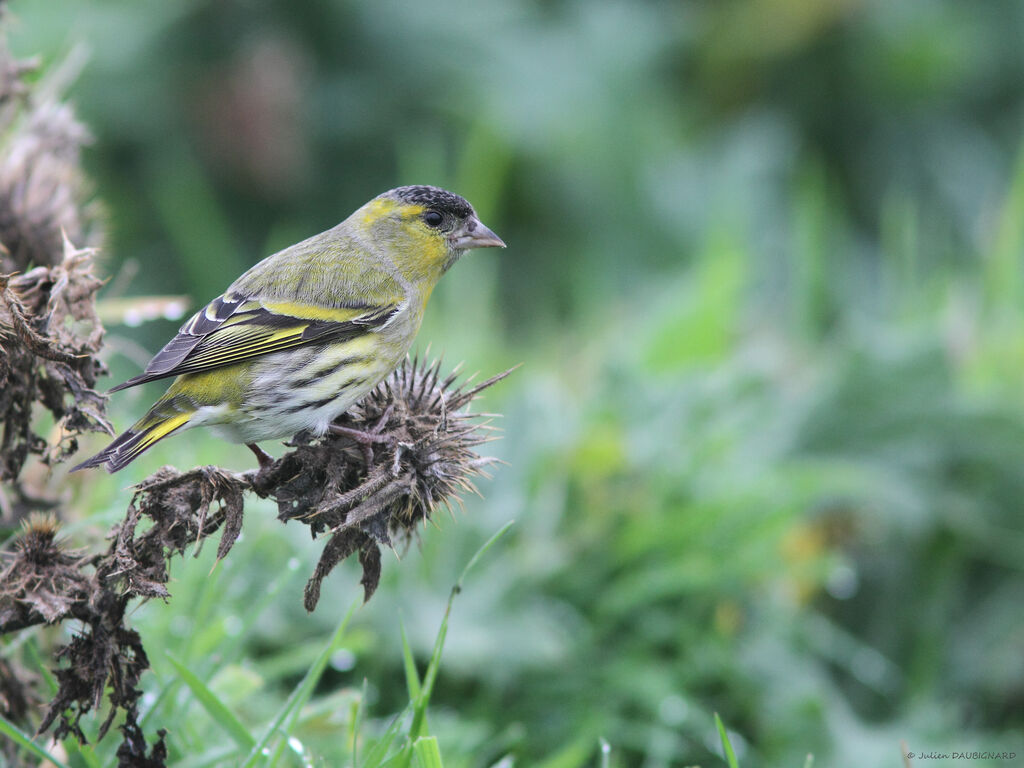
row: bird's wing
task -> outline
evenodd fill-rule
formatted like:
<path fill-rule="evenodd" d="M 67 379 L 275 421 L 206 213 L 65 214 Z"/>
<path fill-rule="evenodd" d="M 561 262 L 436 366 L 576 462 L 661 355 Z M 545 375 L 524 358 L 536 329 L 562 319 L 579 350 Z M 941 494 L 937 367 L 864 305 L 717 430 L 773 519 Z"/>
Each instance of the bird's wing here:
<path fill-rule="evenodd" d="M 203 372 L 273 352 L 313 343 L 354 338 L 384 326 L 399 310 L 398 304 L 374 305 L 363 304 L 326 308 L 295 302 L 259 300 L 228 292 L 214 300 L 181 327 L 178 334 L 151 360 L 143 373 L 111 389 L 112 392 L 151 381 L 187 373 Z"/>

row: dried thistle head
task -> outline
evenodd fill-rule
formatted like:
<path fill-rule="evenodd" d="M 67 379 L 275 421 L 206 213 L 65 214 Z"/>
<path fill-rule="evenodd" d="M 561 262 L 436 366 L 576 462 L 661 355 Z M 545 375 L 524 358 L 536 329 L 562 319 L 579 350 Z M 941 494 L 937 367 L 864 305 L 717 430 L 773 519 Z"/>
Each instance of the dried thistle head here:
<path fill-rule="evenodd" d="M 166 466 L 137 486 L 125 520 L 115 529 L 114 540 L 109 555 L 97 568 L 98 577 L 108 587 L 116 586 L 127 596 L 170 597 L 165 585 L 169 579 L 168 563 L 172 556 L 183 553 L 188 546 L 223 528 L 218 558 L 225 556 L 241 531 L 244 502 L 243 493 L 246 487 L 243 477 L 215 467 L 202 467 L 183 474 Z M 143 518 L 153 522 L 142 534 L 136 531 Z"/>
<path fill-rule="evenodd" d="M 59 524 L 55 516 L 49 513 L 33 512 L 28 518 L 21 521 L 22 532 L 15 542 L 15 547 L 21 557 L 25 561 L 44 566 L 60 562 L 64 556 L 63 547 L 56 537 L 59 530 Z"/>
<path fill-rule="evenodd" d="M 496 460 L 476 455 L 477 447 L 491 440 L 490 414 L 472 413 L 465 409 L 479 393 L 509 375 L 509 370 L 472 387 L 468 382 L 457 384 L 458 370 L 443 378 L 439 377 L 440 361 L 428 364 L 414 358 L 401 366 L 354 409 L 344 416 L 352 427 L 379 435 L 382 448 L 378 454 L 371 454 L 366 477 L 392 475 L 395 491 L 401 489 L 400 495 L 385 494 L 374 501 L 372 513 L 368 498 L 360 506 L 366 514 L 385 514 L 391 534 L 406 538 L 439 507 L 459 503 L 461 492 L 478 493 L 471 479 Z M 334 440 L 353 442 L 352 438 L 343 436 Z"/>
<path fill-rule="evenodd" d="M 97 206 L 90 201 L 91 191 L 80 165 L 81 148 L 91 140 L 88 131 L 75 117 L 71 107 L 56 98 L 61 84 L 52 79 L 31 87 L 24 78 L 37 67 L 34 63 L 15 61 L 0 40 L 0 226 L 0 227 L 0 272 L 22 271 L 37 265 L 54 265 L 61 260 L 64 234 L 77 244 L 98 245 L 101 233 Z"/>
<path fill-rule="evenodd" d="M 40 266 L 18 276 L 0 275 L 0 424 L 4 433 L 0 437 L 0 480 L 16 479 L 29 453 L 45 455 L 50 462 L 59 461 L 77 450 L 76 436 L 86 431 L 114 432 L 105 417 L 106 398 L 94 390 L 96 380 L 106 369 L 97 356 L 102 343 L 103 328 L 95 311 L 95 293 L 103 283 L 92 274 L 93 249 L 76 249 L 65 240 L 61 261 L 50 267 Z M 36 402 L 49 410 L 58 423 L 60 440 L 49 452 L 46 440 L 32 430 L 32 410 Z"/>
<path fill-rule="evenodd" d="M 318 602 L 321 582 L 339 561 L 359 551 L 366 600 L 375 592 L 380 576 L 380 545 L 392 546 L 393 539 L 405 540 L 440 507 L 459 502 L 459 493 L 476 490 L 471 480 L 494 460 L 480 457 L 475 450 L 489 439 L 485 414 L 471 414 L 466 406 L 484 389 L 507 376 L 510 370 L 475 386 L 456 384 L 457 372 L 440 378 L 438 361 L 429 365 L 417 359 L 405 362 L 336 425 L 342 434 L 332 434 L 316 443 L 304 444 L 259 472 L 252 484 L 256 492 L 277 500 L 280 520 L 297 520 L 310 526 L 314 535 L 328 530 L 331 536 L 306 590 L 305 607 L 311 611 Z"/>
<path fill-rule="evenodd" d="M 9 627 L 30 626 L 40 618 L 46 623 L 52 623 L 66 617 L 80 601 L 89 594 L 88 578 L 80 571 L 84 561 L 80 552 L 68 549 L 57 536 L 58 524 L 54 516 L 35 514 L 22 523 L 22 532 L 14 543 L 14 552 L 7 554 L 7 562 L 0 575 L 0 625 Z"/>

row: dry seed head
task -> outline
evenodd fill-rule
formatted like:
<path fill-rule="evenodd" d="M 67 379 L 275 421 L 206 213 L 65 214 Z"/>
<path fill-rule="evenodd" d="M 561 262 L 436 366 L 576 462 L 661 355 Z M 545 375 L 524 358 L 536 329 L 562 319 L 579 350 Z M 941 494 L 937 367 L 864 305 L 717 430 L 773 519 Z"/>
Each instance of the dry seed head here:
<path fill-rule="evenodd" d="M 105 417 L 106 398 L 94 390 L 97 377 L 106 370 L 97 355 L 102 343 L 103 328 L 95 312 L 95 293 L 102 284 L 92 273 L 93 249 L 76 249 L 65 240 L 58 262 L 53 266 L 40 266 L 14 277 L 0 276 L 0 428 L 0 480 L 16 480 L 29 453 L 42 454 L 53 464 L 77 450 L 76 436 L 87 431 L 113 432 Z M 43 405 L 60 424 L 61 443 L 51 447 L 44 438 L 33 431 L 33 403 Z"/>
<path fill-rule="evenodd" d="M 471 479 L 494 460 L 477 455 L 478 446 L 490 440 L 479 414 L 471 414 L 466 407 L 481 391 L 507 376 L 510 370 L 473 387 L 456 383 L 457 372 L 441 378 L 439 361 L 430 364 L 416 358 L 405 362 L 338 422 L 346 434 L 331 435 L 315 443 L 304 443 L 258 474 L 252 484 L 257 493 L 277 500 L 280 519 L 307 523 L 314 535 L 329 531 L 331 537 L 306 591 L 306 608 L 312 611 L 318 600 L 321 581 L 337 563 L 358 551 L 364 569 L 363 582 L 367 600 L 376 588 L 380 569 L 379 546 L 393 547 L 393 539 L 406 540 L 439 508 L 460 504 L 459 494 L 476 491 Z"/>
<path fill-rule="evenodd" d="M 34 69 L 34 64 L 14 61 L 0 40 L 0 153 L 0 263 L 2 272 L 24 271 L 32 266 L 57 264 L 61 259 L 64 233 L 77 244 L 98 245 L 101 238 L 97 206 L 90 202 L 91 191 L 80 165 L 81 148 L 91 140 L 87 130 L 75 117 L 70 106 L 57 100 L 55 93 L 58 89 L 41 86 L 31 88 L 24 82 L 24 75 Z"/>
<path fill-rule="evenodd" d="M 42 512 L 32 512 L 28 518 L 21 521 L 22 532 L 18 537 L 15 543 L 17 549 L 25 559 L 38 563 L 53 561 L 62 552 L 62 545 L 56 538 L 59 528 L 59 522 L 53 514 Z"/>

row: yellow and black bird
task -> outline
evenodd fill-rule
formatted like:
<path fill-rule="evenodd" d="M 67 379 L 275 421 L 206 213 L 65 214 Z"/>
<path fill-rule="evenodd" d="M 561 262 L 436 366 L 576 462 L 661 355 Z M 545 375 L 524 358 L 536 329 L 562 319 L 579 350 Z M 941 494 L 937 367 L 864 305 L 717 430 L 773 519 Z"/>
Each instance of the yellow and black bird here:
<path fill-rule="evenodd" d="M 256 264 L 182 326 L 179 332 L 150 362 L 143 373 L 110 390 L 115 391 L 158 379 L 177 377 L 165 394 L 137 422 L 102 451 L 73 469 L 105 465 L 110 472 L 118 471 L 158 441 L 176 431 L 206 425 L 224 439 L 249 445 L 263 464 L 270 458 L 255 444 L 265 440 L 287 438 L 303 431 L 324 434 L 333 421 L 366 394 L 403 361 L 418 331 L 429 296 L 440 277 L 469 249 L 506 246 L 500 238 L 482 224 L 465 198 L 433 186 L 405 186 L 378 195 L 334 228 L 283 250 Z"/>

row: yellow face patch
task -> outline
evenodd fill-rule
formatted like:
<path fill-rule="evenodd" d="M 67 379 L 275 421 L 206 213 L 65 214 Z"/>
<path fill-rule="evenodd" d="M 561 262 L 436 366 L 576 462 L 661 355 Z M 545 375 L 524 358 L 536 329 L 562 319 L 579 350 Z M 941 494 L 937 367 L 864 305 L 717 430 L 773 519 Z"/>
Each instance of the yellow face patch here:
<path fill-rule="evenodd" d="M 362 222 L 364 226 L 369 227 L 382 218 L 400 212 L 403 218 L 411 218 L 419 216 L 426 210 L 425 206 L 404 203 L 394 199 L 385 197 L 380 197 L 369 202 L 363 207 Z"/>
<path fill-rule="evenodd" d="M 449 248 L 447 239 L 441 231 L 430 227 L 423 221 L 422 214 L 428 209 L 428 205 L 406 202 L 390 197 L 381 197 L 368 202 L 358 214 L 361 225 L 376 242 L 387 243 L 392 259 L 406 277 L 413 280 L 422 280 L 431 287 L 443 272 L 443 265 L 449 260 Z"/>

